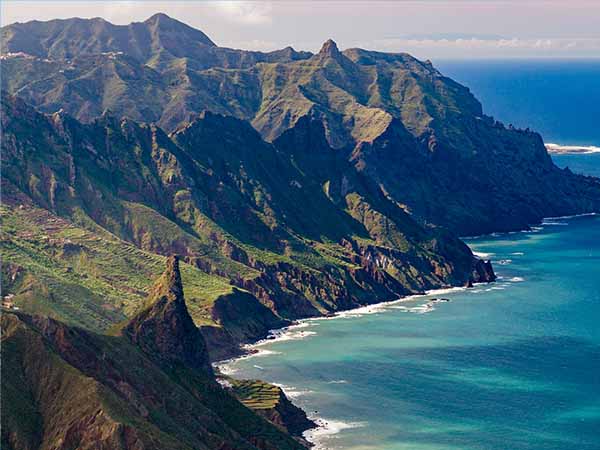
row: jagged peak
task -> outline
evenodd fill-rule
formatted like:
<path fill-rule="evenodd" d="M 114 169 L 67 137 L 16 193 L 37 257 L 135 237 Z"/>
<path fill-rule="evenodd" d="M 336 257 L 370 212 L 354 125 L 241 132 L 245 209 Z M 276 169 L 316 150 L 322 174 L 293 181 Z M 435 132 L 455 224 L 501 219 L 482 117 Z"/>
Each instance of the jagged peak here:
<path fill-rule="evenodd" d="M 187 28 L 192 28 L 183 22 L 171 17 L 164 13 L 159 12 L 154 14 L 144 21 L 143 23 L 152 26 L 179 26 Z"/>
<path fill-rule="evenodd" d="M 318 55 L 323 56 L 329 57 L 336 58 L 342 55 L 338 48 L 337 44 L 332 39 L 328 39 L 322 46 L 318 54 Z"/>
<path fill-rule="evenodd" d="M 174 255 L 167 258 L 166 266 L 166 270 L 155 284 L 149 297 L 149 303 L 153 303 L 157 301 L 162 297 L 166 297 L 168 301 L 183 303 L 185 306 L 185 301 L 183 293 L 183 289 L 180 271 L 179 258 Z"/>
<path fill-rule="evenodd" d="M 145 309 L 132 318 L 122 329 L 122 334 L 139 347 L 148 355 L 162 364 L 173 365 L 183 365 L 194 369 L 198 369 L 212 376 L 212 370 L 205 341 L 190 315 L 185 302 L 178 257 L 170 256 L 166 263 L 166 269 L 153 287 L 146 303 Z"/>
<path fill-rule="evenodd" d="M 146 23 L 156 23 L 160 21 L 174 21 L 176 20 L 171 18 L 171 17 L 164 13 L 160 12 L 154 14 L 144 21 Z"/>

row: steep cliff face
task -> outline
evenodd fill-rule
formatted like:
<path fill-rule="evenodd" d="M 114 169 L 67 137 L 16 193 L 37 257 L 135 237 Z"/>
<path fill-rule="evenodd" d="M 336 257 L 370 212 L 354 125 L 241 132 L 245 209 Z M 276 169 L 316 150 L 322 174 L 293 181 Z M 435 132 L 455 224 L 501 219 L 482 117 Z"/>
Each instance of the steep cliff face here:
<path fill-rule="evenodd" d="M 600 181 L 560 169 L 553 164 L 539 135 L 531 131 L 506 128 L 489 117 L 464 115 L 459 118 L 436 123 L 422 136 L 416 138 L 405 131 L 402 123 L 394 121 L 382 135 L 372 142 L 361 143 L 353 149 L 350 158 L 360 172 L 380 185 L 391 198 L 404 205 L 414 216 L 426 221 L 441 224 L 464 237 L 494 232 L 520 230 L 539 222 L 542 218 L 598 211 L 600 207 Z"/>
<path fill-rule="evenodd" d="M 299 449 L 303 447 L 278 424 L 274 425 L 254 413 L 216 383 L 208 362 L 208 357 L 202 336 L 190 319 L 182 294 L 180 276 L 176 258 L 170 258 L 166 272 L 157 283 L 153 295 L 149 298 L 150 308 L 135 317 L 124 327 L 122 336 L 98 335 L 48 318 L 4 311 L 2 315 L 2 448 L 18 450 L 46 448 L 62 449 L 111 449 L 134 450 L 159 449 Z"/>
<path fill-rule="evenodd" d="M 40 312 L 102 330 L 135 312 L 149 287 L 137 273 L 156 274 L 156 255 L 180 254 L 192 279 L 186 295 L 195 324 L 203 327 L 211 346 L 221 339 L 229 349 L 231 343 L 261 338 L 271 329 L 294 319 L 330 313 L 433 288 L 482 280 L 472 271 L 479 262 L 462 242 L 440 228 L 420 225 L 371 180 L 363 176 L 345 156 L 329 146 L 321 121 L 312 120 L 291 130 L 274 144 L 266 143 L 250 125 L 237 119 L 206 113 L 169 136 L 157 127 L 106 115 L 87 125 L 61 113 L 46 116 L 38 113 L 17 98 L 4 97 L 3 102 L 3 182 L 6 212 L 11 224 L 4 236 L 10 244 L 7 261 L 18 265 L 36 280 L 36 295 L 30 296 L 23 280 L 11 284 L 21 307 L 30 312 Z M 167 314 L 163 306 L 177 310 L 178 301 L 157 301 L 158 313 Z M 84 297 L 91 300 L 88 309 L 77 307 Z M 107 289 L 111 292 L 110 302 L 105 301 Z M 118 299 L 119 289 L 127 293 Z M 144 317 L 139 317 L 142 332 Z M 218 348 L 211 353 L 223 355 Z"/>

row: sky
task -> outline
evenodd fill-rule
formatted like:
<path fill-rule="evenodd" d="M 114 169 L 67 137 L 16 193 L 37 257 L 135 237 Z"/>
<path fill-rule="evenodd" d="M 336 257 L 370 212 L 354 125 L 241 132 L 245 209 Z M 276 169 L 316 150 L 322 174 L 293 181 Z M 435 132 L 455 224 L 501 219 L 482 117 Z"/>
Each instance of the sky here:
<path fill-rule="evenodd" d="M 466 0 L 308 1 L 281 0 L 275 1 L 98 1 L 2 0 L 0 20 L 2 24 L 58 18 L 80 17 L 84 18 L 101 17 L 115 24 L 127 24 L 134 21 L 142 21 L 157 12 L 162 12 L 203 31 L 218 45 L 252 50 L 273 50 L 290 45 L 298 50 L 317 51 L 325 40 L 333 38 L 341 49 L 356 47 L 389 52 L 408 52 L 422 59 L 523 58 L 600 58 L 600 0 Z"/>

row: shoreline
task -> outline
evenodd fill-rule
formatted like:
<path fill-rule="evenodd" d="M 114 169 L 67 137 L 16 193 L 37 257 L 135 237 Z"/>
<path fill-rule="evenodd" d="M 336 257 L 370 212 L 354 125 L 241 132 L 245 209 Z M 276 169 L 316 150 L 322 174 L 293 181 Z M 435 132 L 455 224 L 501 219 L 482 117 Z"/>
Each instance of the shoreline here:
<path fill-rule="evenodd" d="M 229 376 L 235 376 L 235 371 L 230 370 L 226 367 L 239 360 L 269 355 L 277 353 L 269 350 L 261 350 L 257 347 L 276 342 L 295 339 L 303 339 L 317 333 L 297 331 L 308 326 L 312 322 L 358 317 L 369 314 L 375 314 L 384 311 L 402 303 L 414 301 L 424 297 L 442 295 L 457 292 L 464 292 L 477 286 L 490 284 L 490 283 L 477 283 L 471 288 L 465 286 L 447 287 L 426 291 L 422 293 L 409 295 L 392 300 L 385 301 L 337 312 L 332 315 L 299 319 L 285 327 L 269 330 L 269 334 L 264 338 L 252 343 L 245 344 L 242 348 L 245 354 L 213 362 L 213 366 L 220 372 Z M 318 444 L 319 436 L 329 436 L 337 433 L 345 429 L 359 427 L 365 425 L 358 423 L 346 423 L 334 420 L 329 420 L 314 414 L 307 414 L 309 419 L 318 425 L 303 432 L 304 439 L 311 444 L 314 450 L 327 450 Z M 549 223 L 543 223 L 549 220 L 557 220 L 599 216 L 597 212 L 570 215 L 545 217 L 541 219 L 538 227 L 516 231 L 504 232 L 498 232 L 469 237 L 460 237 L 465 240 L 492 237 L 507 236 L 512 234 L 538 232 L 546 225 L 553 225 Z M 296 396 L 289 387 L 274 383 L 282 389 L 288 398 L 292 399 Z M 494 255 L 471 250 L 476 257 L 483 259 L 489 259 Z M 525 280 L 517 276 L 512 282 L 520 282 Z M 499 281 L 503 278 L 499 276 Z M 430 312 L 426 310 L 422 312 Z"/>
<path fill-rule="evenodd" d="M 587 213 L 559 216 L 550 216 L 541 218 L 539 222 L 529 225 L 529 229 L 525 229 L 510 231 L 506 231 L 486 233 L 480 235 L 470 236 L 459 236 L 459 239 L 464 240 L 469 240 L 490 237 L 499 237 L 504 235 L 508 235 L 520 233 L 527 233 L 536 232 L 540 230 L 545 225 L 552 225 L 544 222 L 550 220 L 554 220 L 569 219 L 585 217 L 590 217 L 600 215 L 600 212 L 591 212 Z M 475 252 L 472 253 L 477 256 Z"/>
<path fill-rule="evenodd" d="M 466 290 L 469 288 L 462 286 L 449 286 L 441 288 L 425 291 L 421 293 L 412 294 L 392 300 L 386 300 L 341 311 L 328 315 L 298 319 L 289 325 L 279 328 L 270 329 L 266 337 L 259 339 L 254 342 L 249 342 L 241 346 L 242 350 L 252 349 L 254 347 L 268 343 L 274 342 L 279 338 L 271 336 L 282 334 L 286 330 L 296 328 L 300 328 L 302 324 L 312 321 L 331 320 L 348 316 L 367 314 L 376 312 L 372 310 L 382 309 L 393 304 L 408 301 L 422 297 Z M 534 227 L 548 225 L 553 225 L 549 223 L 545 224 L 543 223 L 548 220 L 556 220 L 598 216 L 600 212 L 593 212 L 579 214 L 560 216 L 550 216 L 542 218 L 538 224 L 530 226 Z M 462 240 L 467 240 L 484 238 L 489 237 L 497 237 L 519 233 L 531 233 L 532 229 L 524 229 L 520 230 L 503 232 L 496 232 L 473 236 L 466 236 L 458 237 Z M 222 359 L 212 362 L 213 366 L 218 367 L 229 362 L 254 356 L 256 352 L 246 352 L 240 355 Z M 492 255 L 471 250 L 473 255 L 481 259 L 488 259 Z M 490 283 L 474 283 L 475 286 Z"/>
<path fill-rule="evenodd" d="M 381 312 L 400 303 L 415 301 L 421 298 L 433 295 L 442 295 L 450 293 L 465 291 L 472 288 L 464 286 L 448 286 L 419 293 L 380 302 L 340 311 L 332 314 L 328 315 L 298 319 L 289 325 L 284 327 L 271 329 L 266 337 L 253 342 L 247 343 L 240 348 L 245 352 L 241 355 L 216 361 L 211 364 L 225 375 L 231 375 L 221 368 L 236 361 L 254 357 L 258 357 L 262 354 L 273 354 L 269 351 L 262 352 L 256 348 L 271 343 L 302 338 L 312 335 L 312 333 L 304 333 L 296 330 L 307 327 L 309 323 L 314 322 L 355 317 Z M 482 282 L 480 283 L 474 283 L 473 287 L 482 285 L 486 285 L 491 283 Z M 289 332 L 297 334 L 291 336 Z"/>
<path fill-rule="evenodd" d="M 316 334 L 316 332 L 303 332 L 301 328 L 306 328 L 313 322 L 361 317 L 365 315 L 376 314 L 398 306 L 402 303 L 417 301 L 427 297 L 467 291 L 478 286 L 492 284 L 483 282 L 475 283 L 473 287 L 447 287 L 425 291 L 419 294 L 413 294 L 390 300 L 337 312 L 329 316 L 315 317 L 300 319 L 285 327 L 270 330 L 268 336 L 255 342 L 246 344 L 242 348 L 245 354 L 213 362 L 213 367 L 221 374 L 235 378 L 236 371 L 227 367 L 240 360 L 276 354 L 278 353 L 270 350 L 260 350 L 261 346 L 278 342 L 290 340 L 300 340 Z M 302 437 L 311 445 L 310 449 L 319 450 L 328 450 L 319 444 L 319 437 L 324 437 L 334 435 L 345 429 L 360 427 L 367 424 L 361 423 L 348 423 L 333 419 L 327 419 L 314 413 L 305 412 L 309 419 L 317 425 L 303 432 Z M 417 306 L 413 312 L 418 313 L 426 313 L 434 310 L 430 304 L 450 300 L 446 299 L 433 298 L 423 305 Z M 274 382 L 268 382 L 281 388 L 288 399 L 293 402 L 295 398 L 304 391 L 296 392 L 293 388 Z M 300 409 L 304 409 L 294 403 Z"/>

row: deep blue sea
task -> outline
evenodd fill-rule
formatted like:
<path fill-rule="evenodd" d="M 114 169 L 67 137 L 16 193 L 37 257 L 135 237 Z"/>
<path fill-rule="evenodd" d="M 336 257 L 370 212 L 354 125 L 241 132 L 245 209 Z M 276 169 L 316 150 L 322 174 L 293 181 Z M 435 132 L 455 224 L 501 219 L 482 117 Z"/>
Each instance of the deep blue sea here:
<path fill-rule="evenodd" d="M 323 425 L 308 436 L 319 448 L 363 450 L 600 450 L 600 215 L 574 218 L 549 219 L 532 231 L 477 238 L 467 242 L 481 257 L 491 258 L 500 278 L 496 283 L 432 294 L 348 312 L 332 319 L 308 320 L 278 334 L 278 338 L 258 345 L 259 354 L 227 364 L 224 368 L 240 378 L 259 378 L 281 384 L 292 399 Z M 552 65 L 548 85 L 537 79 L 536 70 L 526 64 L 522 67 L 490 69 L 477 76 L 456 65 L 455 74 L 446 66 L 445 73 L 469 84 L 480 98 L 499 99 L 487 108 L 488 113 L 512 115 L 511 123 L 531 123 L 560 144 L 599 145 L 596 121 L 600 118 L 597 75 L 595 87 L 595 106 L 576 95 L 581 86 L 572 86 L 570 99 Z M 587 155 L 555 155 L 555 163 L 581 173 L 600 176 L 600 153 Z M 514 79 L 524 76 L 547 88 L 544 94 L 531 94 Z M 578 111 L 585 103 L 588 112 L 597 111 L 594 120 Z M 545 109 L 553 105 L 563 107 L 561 115 Z M 501 80 L 496 90 L 489 87 L 493 80 Z M 513 99 L 501 99 L 508 89 Z M 536 112 L 545 113 L 545 118 L 535 117 Z"/>
<path fill-rule="evenodd" d="M 546 142 L 567 145 L 600 146 L 600 58 L 592 60 L 510 60 L 434 61 L 434 65 L 444 74 L 469 87 L 483 105 L 485 113 L 493 116 L 507 124 L 511 123 L 522 128 L 530 128 L 541 133 Z"/>

